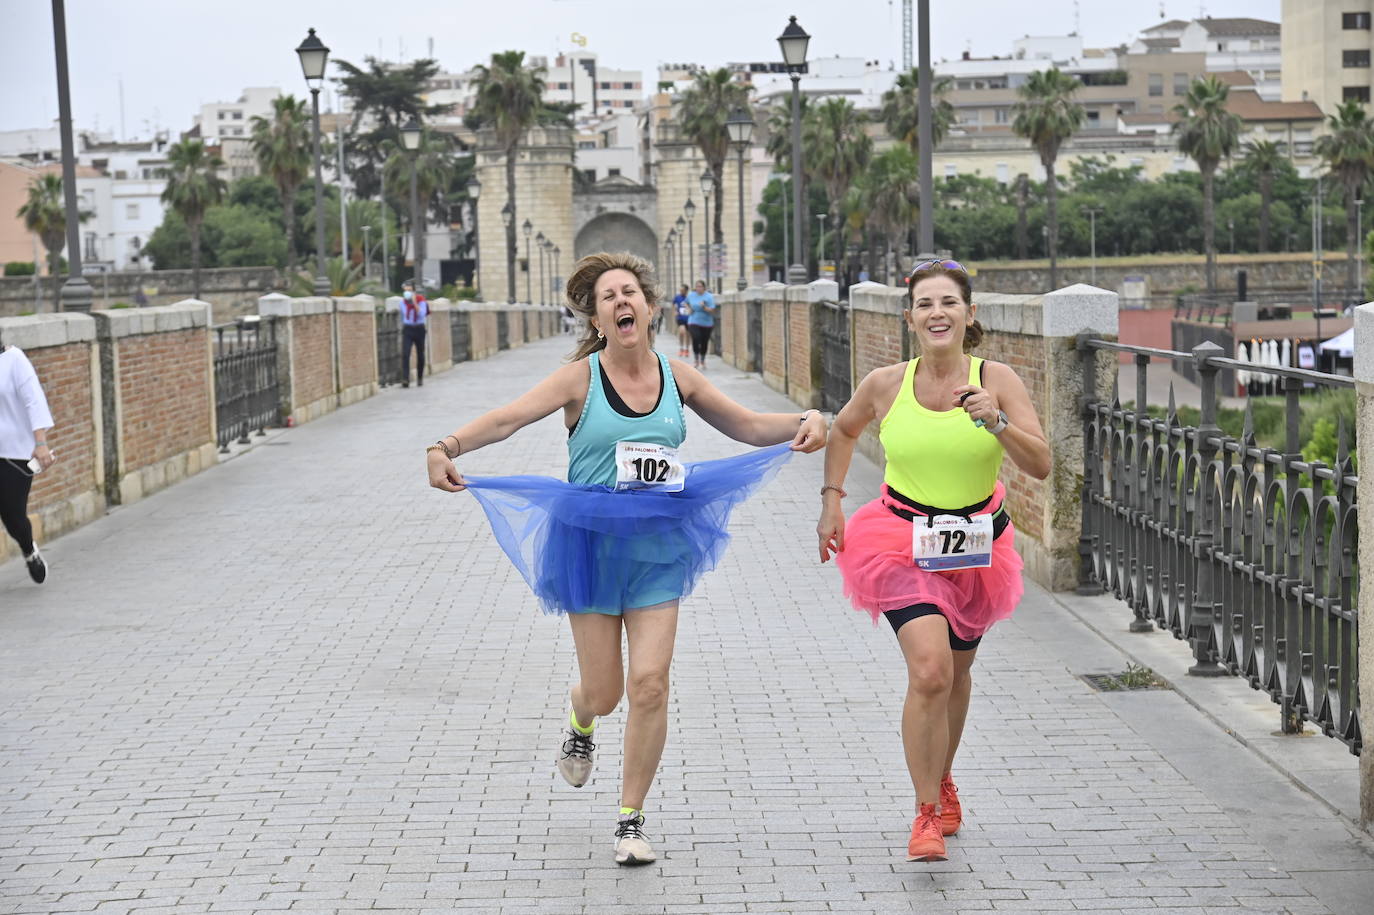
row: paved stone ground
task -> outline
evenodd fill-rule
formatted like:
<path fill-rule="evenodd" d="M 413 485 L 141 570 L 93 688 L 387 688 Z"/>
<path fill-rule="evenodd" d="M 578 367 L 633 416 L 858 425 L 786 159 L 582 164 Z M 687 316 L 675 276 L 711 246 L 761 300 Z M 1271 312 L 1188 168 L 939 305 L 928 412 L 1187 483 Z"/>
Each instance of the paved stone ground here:
<path fill-rule="evenodd" d="M 1360 912 L 1374 889 L 1368 841 L 1169 692 L 1097 694 L 1073 675 L 1124 668 L 1124 658 L 1045 593 L 1032 588 L 1017 616 L 984 641 L 966 745 L 956 768 L 968 816 L 945 864 L 922 865 L 903 860 L 913 800 L 897 732 L 905 673 L 890 633 L 845 608 L 834 568 L 818 566 L 813 550 L 821 456 L 796 457 L 770 487 L 738 512 L 729 556 L 684 609 L 673 678 L 673 731 L 647 815 L 662 861 L 632 872 L 611 862 L 622 714 L 602 722 L 597 777 L 580 791 L 555 776 L 551 756 L 575 660 L 563 622 L 538 615 L 521 581 L 494 545 L 474 499 L 428 490 L 419 449 L 446 429 L 522 390 L 566 352 L 567 339 L 537 343 L 373 399 L 298 429 L 50 545 L 53 580 L 35 589 L 15 561 L 0 570 L 0 912 L 352 910 L 530 912 L 969 912 L 986 910 Z M 563 471 L 563 431 L 555 417 L 462 463 L 470 474 Z M 779 395 L 713 359 L 709 374 L 733 396 L 760 408 L 787 409 Z M 692 418 L 691 456 L 716 457 L 739 449 Z M 860 458 L 848 488 L 871 494 L 880 473 Z"/>

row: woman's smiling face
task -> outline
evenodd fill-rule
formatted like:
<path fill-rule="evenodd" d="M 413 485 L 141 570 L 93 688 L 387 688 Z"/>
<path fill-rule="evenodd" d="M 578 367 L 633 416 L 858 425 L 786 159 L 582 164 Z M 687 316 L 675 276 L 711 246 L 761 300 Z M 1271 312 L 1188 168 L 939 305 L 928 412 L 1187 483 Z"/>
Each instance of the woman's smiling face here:
<path fill-rule="evenodd" d="M 908 326 L 925 352 L 951 346 L 962 352 L 966 327 L 973 318 L 974 306 L 964 301 L 962 290 L 954 280 L 945 275 L 934 275 L 919 281 L 912 290 L 912 301 L 907 313 Z"/>

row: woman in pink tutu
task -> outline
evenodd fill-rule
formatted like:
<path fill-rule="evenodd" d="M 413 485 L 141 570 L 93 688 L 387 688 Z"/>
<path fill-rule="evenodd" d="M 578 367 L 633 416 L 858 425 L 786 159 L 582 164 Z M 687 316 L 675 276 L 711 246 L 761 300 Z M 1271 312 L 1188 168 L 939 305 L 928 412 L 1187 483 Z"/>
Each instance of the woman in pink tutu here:
<path fill-rule="evenodd" d="M 1050 450 L 1023 382 L 1009 366 L 967 354 L 982 339 L 967 269 L 953 260 L 921 263 L 909 277 L 905 319 L 921 356 L 870 372 L 831 425 L 818 531 L 822 563 L 834 555 L 854 608 L 888 620 L 895 632 L 909 671 L 901 729 L 906 759 L 918 799 L 908 850 L 908 860 L 945 861 L 945 837 L 957 833 L 963 816 L 950 770 L 968 712 L 972 666 L 980 639 L 994 623 L 1011 615 L 1023 593 L 1022 562 L 1014 547 L 1015 533 L 1003 505 L 1006 490 L 998 477 L 1004 454 L 1029 475 L 1043 480 L 1050 472 Z M 875 418 L 886 458 L 883 491 L 846 521 L 841 504 L 844 482 L 858 437 Z"/>

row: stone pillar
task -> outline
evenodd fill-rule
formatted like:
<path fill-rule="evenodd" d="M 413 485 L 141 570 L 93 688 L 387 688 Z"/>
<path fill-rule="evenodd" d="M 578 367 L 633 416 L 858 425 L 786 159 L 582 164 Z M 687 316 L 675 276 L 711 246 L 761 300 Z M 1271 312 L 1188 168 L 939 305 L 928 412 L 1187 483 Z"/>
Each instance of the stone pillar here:
<path fill-rule="evenodd" d="M 807 285 L 788 287 L 786 293 L 787 304 L 788 370 L 786 395 L 803 408 L 818 408 L 821 401 L 822 375 L 822 347 L 818 329 L 823 326 L 815 312 L 824 302 L 836 302 L 838 298 L 838 285 L 832 280 L 816 280 Z"/>
<path fill-rule="evenodd" d="M 1360 473 L 1357 493 L 1359 542 L 1358 568 L 1374 569 L 1374 302 L 1357 306 L 1355 313 L 1354 375 L 1356 383 L 1356 451 Z M 1358 648 L 1359 720 L 1362 736 L 1374 735 L 1374 636 L 1360 639 Z M 1367 744 L 1360 758 L 1360 823 L 1365 830 L 1374 830 L 1374 753 Z M 1374 588 L 1360 587 L 1357 614 L 1358 631 L 1366 635 L 1374 633 Z"/>
<path fill-rule="evenodd" d="M 532 225 L 530 248 L 533 271 L 530 282 L 531 297 L 538 301 L 538 252 L 532 238 L 540 232 L 560 248 L 561 273 L 566 277 L 572 270 L 574 245 L 572 192 L 575 144 L 572 129 L 556 127 L 540 127 L 529 130 L 516 153 L 515 199 L 516 209 L 516 256 L 515 301 L 525 302 L 527 274 L 520 268 L 526 256 L 526 240 L 520 226 L 528 218 Z M 496 146 L 494 134 L 489 130 L 478 131 L 475 174 L 483 186 L 478 202 L 479 266 L 478 287 L 486 302 L 507 302 L 506 234 L 500 213 L 508 201 L 504 152 Z"/>
<path fill-rule="evenodd" d="M 427 363 L 431 373 L 444 372 L 453 366 L 453 352 L 451 326 L 452 304 L 447 298 L 439 298 L 430 302 L 431 311 L 427 336 Z"/>
<path fill-rule="evenodd" d="M 786 326 L 786 305 L 787 287 L 784 283 L 770 282 L 761 287 L 759 297 L 762 302 L 763 363 L 760 370 L 764 382 L 776 390 L 785 391 L 788 368 L 788 348 Z"/>
<path fill-rule="evenodd" d="M 661 244 L 683 212 L 684 203 L 690 198 L 696 207 L 692 235 L 696 250 L 687 258 L 689 285 L 704 276 L 700 254 L 707 239 L 704 222 L 705 210 L 699 179 L 707 167 L 707 163 L 696 144 L 678 135 L 676 124 L 662 124 L 662 131 L 655 148 L 658 158 L 655 167 L 655 185 L 658 191 L 656 234 Z M 731 148 L 724 162 L 722 232 L 728 256 L 726 274 L 721 280 L 721 290 L 735 290 L 741 264 L 738 240 L 738 156 Z M 746 231 L 746 245 L 752 246 L 745 259 L 746 278 L 752 278 L 753 213 L 750 202 L 753 198 L 752 172 L 746 155 L 744 179 Z M 715 219 L 716 201 L 713 193 L 711 200 L 712 223 Z M 687 244 L 685 235 L 681 244 Z"/>
<path fill-rule="evenodd" d="M 34 480 L 29 502 L 29 516 L 34 525 L 35 538 L 42 544 L 105 514 L 104 479 L 105 475 L 101 369 L 94 318 L 84 314 L 58 313 L 0 319 L 0 343 L 19 347 L 34 366 L 55 422 L 47 437 L 57 462 Z M 11 537 L 0 535 L 0 562 L 19 553 Z"/>
<path fill-rule="evenodd" d="M 1114 352 L 1099 352 L 1094 363 L 1098 376 L 1088 380 L 1075 344 L 1077 335 L 1084 332 L 1115 340 L 1118 330 L 1118 294 L 1079 283 L 1044 295 L 975 294 L 976 316 L 989 333 L 975 354 L 1009 364 L 1025 384 L 1051 446 L 1052 470 L 1046 481 L 1034 480 L 1007 461 L 1001 474 L 1008 491 L 1007 505 L 1017 528 L 1017 546 L 1026 564 L 1026 574 L 1048 590 L 1071 590 L 1078 584 L 1083 462 L 1083 422 L 1079 397 L 1087 390 L 1110 390 L 1118 362 Z"/>
<path fill-rule="evenodd" d="M 334 322 L 337 407 L 346 406 L 371 396 L 377 392 L 379 386 L 377 345 L 376 300 L 370 295 L 334 298 Z"/>
<path fill-rule="evenodd" d="M 333 301 L 330 297 L 289 297 L 275 293 L 259 298 L 259 315 L 278 318 L 278 370 L 282 380 L 283 412 L 296 426 L 310 421 L 338 408 L 334 360 Z"/>
<path fill-rule="evenodd" d="M 744 312 L 743 297 L 740 292 L 730 291 L 715 297 L 718 306 L 716 335 L 720 337 L 721 347 L 721 359 L 734 367 L 740 367 L 739 350 L 736 339 L 741 324 L 745 317 Z M 674 326 L 664 328 L 675 330 Z"/>

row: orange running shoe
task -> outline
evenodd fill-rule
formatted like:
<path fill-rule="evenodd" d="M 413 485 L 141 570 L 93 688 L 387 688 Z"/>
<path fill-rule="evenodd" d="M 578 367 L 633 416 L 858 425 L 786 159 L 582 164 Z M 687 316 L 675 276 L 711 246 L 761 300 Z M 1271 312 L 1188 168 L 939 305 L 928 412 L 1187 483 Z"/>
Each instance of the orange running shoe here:
<path fill-rule="evenodd" d="M 908 861 L 922 861 L 931 862 L 947 860 L 946 847 L 942 832 L 941 820 L 935 804 L 922 804 L 919 808 L 919 812 L 913 824 L 911 837 L 908 844 Z"/>
<path fill-rule="evenodd" d="M 939 805 L 942 824 L 942 835 L 951 836 L 958 832 L 962 822 L 962 811 L 957 788 L 953 782 L 951 774 L 947 773 L 942 778 L 940 786 Z"/>

